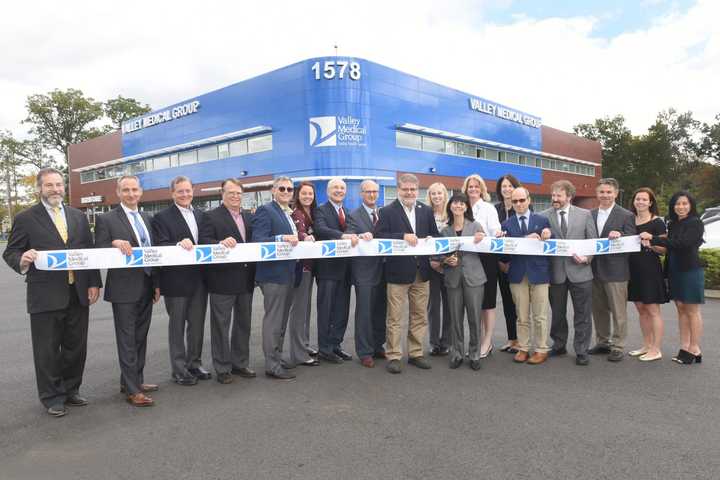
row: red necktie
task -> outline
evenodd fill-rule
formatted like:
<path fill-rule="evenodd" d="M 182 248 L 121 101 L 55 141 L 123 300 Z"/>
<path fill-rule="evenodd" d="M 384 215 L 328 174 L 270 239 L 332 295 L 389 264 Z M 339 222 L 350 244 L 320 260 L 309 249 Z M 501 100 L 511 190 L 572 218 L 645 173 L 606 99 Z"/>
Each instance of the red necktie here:
<path fill-rule="evenodd" d="M 340 207 L 338 211 L 339 223 L 342 230 L 345 231 L 346 227 L 346 219 L 343 207 Z"/>
<path fill-rule="evenodd" d="M 378 218 L 376 213 L 373 209 L 371 216 L 373 226 L 375 226 L 377 224 Z"/>

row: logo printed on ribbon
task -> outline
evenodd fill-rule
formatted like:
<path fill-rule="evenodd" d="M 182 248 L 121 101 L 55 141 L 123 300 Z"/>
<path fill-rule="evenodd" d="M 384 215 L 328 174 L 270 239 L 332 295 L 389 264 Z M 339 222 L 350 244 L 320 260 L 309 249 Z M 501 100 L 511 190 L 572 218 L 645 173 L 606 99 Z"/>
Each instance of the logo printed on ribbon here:
<path fill-rule="evenodd" d="M 324 257 L 335 257 L 337 253 L 337 247 L 336 242 L 326 242 L 328 243 L 323 243 L 321 246 L 321 255 Z"/>
<path fill-rule="evenodd" d="M 275 244 L 270 243 L 268 244 L 261 244 L 260 248 L 261 260 L 277 259 L 277 248 Z"/>
<path fill-rule="evenodd" d="M 322 117 L 313 117 L 309 119 L 310 135 L 310 145 L 313 147 L 320 147 L 337 146 L 337 116 L 324 116 Z"/>
<path fill-rule="evenodd" d="M 378 245 L 378 254 L 384 255 L 388 255 L 393 253 L 393 247 L 392 240 L 378 240 L 377 247 Z"/>
<path fill-rule="evenodd" d="M 600 240 L 596 240 L 596 245 L 595 243 L 596 249 L 596 253 L 602 253 L 609 252 L 610 248 L 610 240 L 608 239 L 598 239 Z"/>
<path fill-rule="evenodd" d="M 502 252 L 504 249 L 504 239 L 500 238 L 493 238 L 495 239 L 491 239 L 490 253 L 491 252 Z"/>
<path fill-rule="evenodd" d="M 132 255 L 125 255 L 125 265 L 138 266 L 143 265 L 143 249 L 137 248 L 132 250 Z"/>
<path fill-rule="evenodd" d="M 211 263 L 213 260 L 212 247 L 208 246 L 202 247 L 195 247 L 195 259 L 197 263 Z"/>
<path fill-rule="evenodd" d="M 543 254 L 556 254 L 557 252 L 557 241 L 553 240 L 546 240 L 543 244 Z"/>
<path fill-rule="evenodd" d="M 437 239 L 439 240 L 435 240 L 435 252 L 439 254 L 442 253 L 449 253 L 450 251 L 450 241 L 447 239 Z"/>
<path fill-rule="evenodd" d="M 48 253 L 47 258 L 48 269 L 56 269 L 63 268 L 67 267 L 67 253 L 63 252 L 56 253 Z"/>

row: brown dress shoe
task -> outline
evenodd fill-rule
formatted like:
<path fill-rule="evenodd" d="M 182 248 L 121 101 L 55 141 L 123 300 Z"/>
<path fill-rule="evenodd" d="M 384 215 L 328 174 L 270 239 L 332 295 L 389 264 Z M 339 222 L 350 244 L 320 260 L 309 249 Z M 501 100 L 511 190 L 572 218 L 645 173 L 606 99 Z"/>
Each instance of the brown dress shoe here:
<path fill-rule="evenodd" d="M 528 360 L 528 356 L 529 358 L 528 352 L 519 350 L 515 355 L 513 359 L 514 361 L 515 362 L 520 363 L 524 363 Z"/>
<path fill-rule="evenodd" d="M 139 393 L 128 395 L 127 399 L 128 403 L 136 407 L 146 407 L 154 405 L 154 400 L 150 397 L 144 394 L 139 392 Z"/>
<path fill-rule="evenodd" d="M 535 365 L 541 364 L 546 361 L 548 357 L 548 353 L 546 353 L 534 352 L 527 362 L 528 364 Z"/>
<path fill-rule="evenodd" d="M 374 368 L 375 364 L 375 363 L 372 357 L 368 356 L 366 357 L 361 357 L 360 362 L 364 367 L 370 368 Z"/>

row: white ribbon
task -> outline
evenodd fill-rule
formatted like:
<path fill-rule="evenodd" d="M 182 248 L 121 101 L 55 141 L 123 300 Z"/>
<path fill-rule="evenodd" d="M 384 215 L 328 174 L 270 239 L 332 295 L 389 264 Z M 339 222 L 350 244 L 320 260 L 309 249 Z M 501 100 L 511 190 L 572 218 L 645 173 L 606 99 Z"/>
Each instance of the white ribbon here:
<path fill-rule="evenodd" d="M 294 247 L 285 242 L 263 243 L 242 243 L 231 249 L 218 245 L 198 245 L 189 250 L 176 246 L 133 248 L 133 255 L 125 256 L 116 248 L 39 251 L 34 265 L 41 270 L 77 270 L 209 264 L 326 258 L 341 258 L 363 256 L 414 256 L 447 254 L 457 250 L 498 254 L 555 256 L 590 255 L 603 255 L 619 253 L 635 252 L 640 250 L 639 236 L 626 236 L 614 240 L 604 239 L 572 240 L 553 239 L 545 241 L 525 238 L 485 238 L 477 244 L 473 242 L 473 237 L 453 237 L 420 239 L 414 248 L 404 240 L 374 239 L 369 241 L 361 240 L 352 248 L 350 240 L 300 242 Z"/>

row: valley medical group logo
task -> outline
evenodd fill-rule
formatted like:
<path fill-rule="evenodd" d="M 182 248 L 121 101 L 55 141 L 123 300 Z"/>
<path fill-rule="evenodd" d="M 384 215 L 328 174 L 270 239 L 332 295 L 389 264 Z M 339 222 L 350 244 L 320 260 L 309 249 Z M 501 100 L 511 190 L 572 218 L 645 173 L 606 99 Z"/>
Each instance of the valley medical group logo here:
<path fill-rule="evenodd" d="M 358 146 L 365 146 L 365 140 L 367 132 L 367 128 L 361 119 L 348 115 L 341 116 L 329 116 L 313 117 L 309 118 L 309 134 L 310 146 L 315 147 Z"/>

